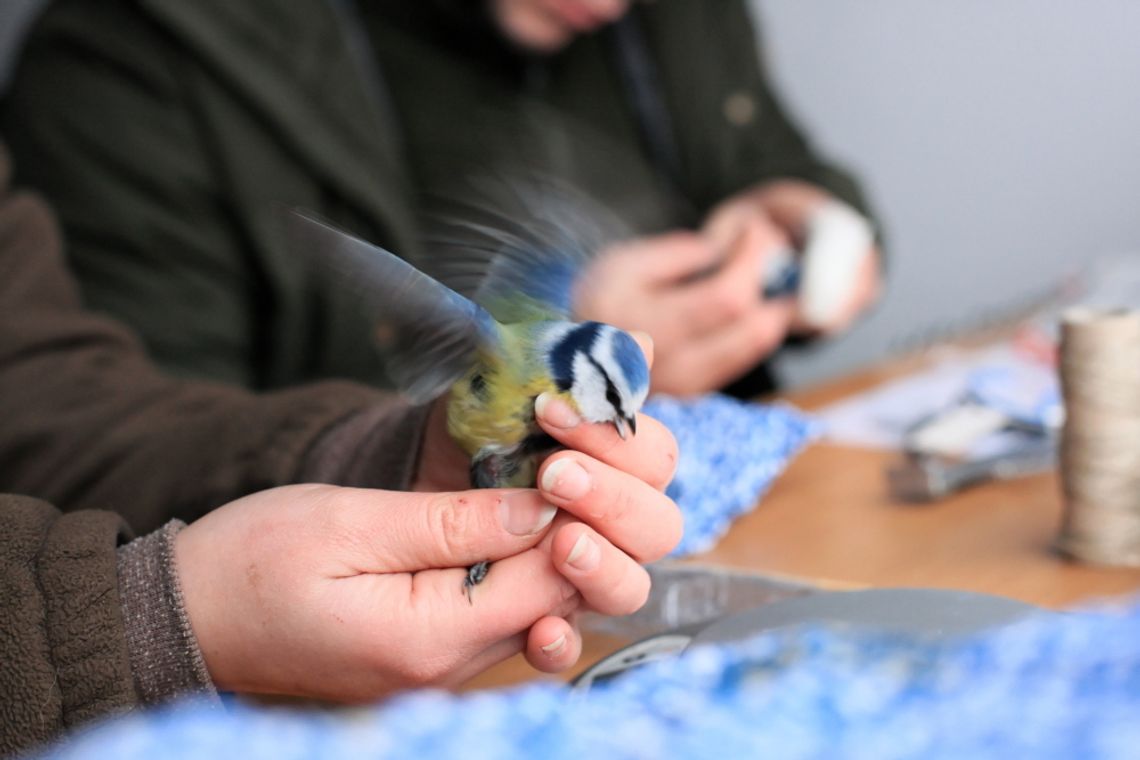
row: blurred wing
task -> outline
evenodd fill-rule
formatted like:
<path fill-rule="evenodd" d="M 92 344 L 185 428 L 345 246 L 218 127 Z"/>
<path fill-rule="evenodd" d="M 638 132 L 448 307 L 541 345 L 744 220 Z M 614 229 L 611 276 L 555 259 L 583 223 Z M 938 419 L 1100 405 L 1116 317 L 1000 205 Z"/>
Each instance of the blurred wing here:
<path fill-rule="evenodd" d="M 571 318 L 573 287 L 578 276 L 605 245 L 629 236 L 626 227 L 616 216 L 570 186 L 551 177 L 506 173 L 469 178 L 463 187 L 434 200 L 429 213 L 425 268 L 441 281 L 485 307 L 500 323 Z"/>
<path fill-rule="evenodd" d="M 480 351 L 499 352 L 499 328 L 485 309 L 436 281 L 393 254 L 304 213 L 295 211 L 288 213 L 286 221 L 289 242 L 313 262 L 316 276 L 330 283 L 337 298 L 347 299 L 371 327 L 377 345 L 386 360 L 386 369 L 403 394 L 416 403 L 424 403 L 442 394 L 471 367 Z"/>

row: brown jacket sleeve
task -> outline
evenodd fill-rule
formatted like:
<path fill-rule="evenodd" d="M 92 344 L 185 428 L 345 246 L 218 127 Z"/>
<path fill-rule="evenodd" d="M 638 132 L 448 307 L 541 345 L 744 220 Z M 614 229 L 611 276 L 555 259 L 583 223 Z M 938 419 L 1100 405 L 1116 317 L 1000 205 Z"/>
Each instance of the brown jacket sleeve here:
<path fill-rule="evenodd" d="M 63 515 L 44 502 L 25 497 L 0 495 L 0 644 L 0 756 L 45 743 L 61 731 L 98 717 L 127 710 L 138 703 L 131 670 L 117 584 L 117 544 L 126 538 L 126 527 L 121 518 L 109 512 L 83 511 Z"/>
<path fill-rule="evenodd" d="M 95 506 L 119 510 L 133 528 L 144 534 L 175 518 L 189 521 L 235 497 L 309 476 L 349 485 L 407 489 L 415 464 L 425 415 L 376 390 L 344 382 L 328 382 L 262 395 L 216 384 L 178 380 L 162 374 L 150 363 L 137 339 L 119 324 L 85 310 L 64 264 L 54 218 L 37 197 L 7 191 L 8 161 L 0 150 L 0 421 L 0 490 L 44 497 L 65 510 Z M 350 464 L 355 476 L 326 465 L 315 470 L 305 462 L 310 450 L 333 429 L 359 440 L 367 452 L 344 440 L 336 448 L 358 459 Z M 362 414 L 373 420 L 369 425 L 349 424 Z"/>

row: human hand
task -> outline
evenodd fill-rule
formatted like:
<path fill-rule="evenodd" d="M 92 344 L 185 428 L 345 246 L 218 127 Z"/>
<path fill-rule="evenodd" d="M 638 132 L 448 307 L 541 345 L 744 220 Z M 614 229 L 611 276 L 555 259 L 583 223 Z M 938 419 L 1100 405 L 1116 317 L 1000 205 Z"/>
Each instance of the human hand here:
<path fill-rule="evenodd" d="M 583 607 L 619 615 L 637 610 L 648 596 L 648 576 L 639 564 L 663 557 L 680 539 L 680 514 L 661 490 L 671 477 L 676 458 L 676 443 L 661 424 L 642 415 L 637 437 L 622 442 L 611 426 L 568 423 L 565 404 L 544 402 L 538 420 L 557 439 L 581 450 L 561 452 L 542 465 L 539 490 L 483 490 L 438 494 L 408 494 L 313 485 L 289 486 L 243 498 L 207 515 L 178 534 L 175 551 L 187 611 L 211 675 L 221 690 L 290 694 L 342 701 L 368 701 L 405 687 L 457 684 L 521 650 L 536 668 L 553 672 L 574 664 L 582 644 L 571 619 Z M 471 605 L 462 590 L 467 566 L 486 558 L 496 562 Z M 555 505 L 566 511 L 551 526 Z"/>
<path fill-rule="evenodd" d="M 553 464 L 565 458 L 615 483 L 615 487 L 633 493 L 643 489 L 643 482 L 662 491 L 671 479 L 676 463 L 677 448 L 671 433 L 657 421 L 639 414 L 639 434 L 627 442 L 619 437 L 610 425 L 584 425 L 566 404 L 543 397 L 536 404 L 536 420 L 553 437 L 567 447 L 580 451 L 583 456 L 560 451 L 548 460 L 536 474 L 540 486 L 545 476 L 555 479 L 543 486 L 545 491 L 568 474 L 558 474 L 565 465 Z M 613 543 L 629 547 L 632 556 L 647 561 L 665 554 L 679 541 L 681 527 L 674 504 L 649 519 L 658 523 L 649 536 L 649 546 L 621 535 L 625 521 L 619 519 L 618 536 L 596 536 L 584 523 L 575 528 L 569 515 L 559 516 L 555 530 L 568 525 L 568 532 L 558 533 L 559 541 L 572 540 L 571 545 L 557 544 L 558 556 L 567 558 L 583 532 L 605 549 L 588 553 L 599 558 L 599 567 L 586 571 L 564 564 L 562 572 L 579 580 L 587 589 L 585 596 L 590 608 L 603 613 L 624 614 L 639 609 L 648 593 L 649 575 L 628 555 L 624 557 L 613 552 Z M 460 490 L 468 485 L 469 459 L 447 432 L 446 397 L 436 402 L 430 412 L 414 488 L 418 491 Z M 527 654 L 535 668 L 554 672 L 570 665 L 576 658 L 580 639 L 571 614 L 561 618 L 552 615 L 538 621 L 530 633 L 535 640 L 562 641 L 570 655 L 541 647 Z M 637 331 L 631 333 L 641 348 L 650 367 L 655 366 L 655 344 L 648 335 Z M 613 586 L 617 577 L 624 577 L 624 590 L 614 595 Z M 596 494 L 583 507 L 596 512 L 599 498 Z M 564 496 L 551 496 L 550 502 L 569 507 Z M 592 522 L 603 530 L 607 529 L 604 515 Z M 601 594 L 590 590 L 591 583 L 601 584 Z M 666 548 L 651 543 L 663 536 Z M 568 473 L 580 479 L 580 474 L 572 469 Z M 600 561 L 603 554 L 607 559 L 604 567 Z"/>
<path fill-rule="evenodd" d="M 810 247 L 809 230 L 828 206 L 837 204 L 834 198 L 819 187 L 797 180 L 781 180 L 768 183 L 728 199 L 712 211 L 702 230 L 714 242 L 721 245 L 739 234 L 752 219 L 759 217 L 775 223 L 798 250 L 804 251 Z M 848 274 L 843 262 L 822 261 L 817 263 L 826 268 L 838 267 L 845 272 L 809 272 L 806 261 L 801 288 L 813 286 L 806 280 L 818 281 L 817 275 L 841 276 L 842 282 L 824 284 L 827 292 L 819 294 L 830 300 L 836 292 L 843 301 L 834 305 L 802 300 L 797 302 L 791 332 L 798 334 L 835 334 L 848 328 L 855 319 L 878 299 L 882 287 L 879 263 L 879 253 L 872 240 L 866 252 L 851 268 Z M 857 216 L 848 209 L 848 216 Z"/>
<path fill-rule="evenodd" d="M 550 455 L 536 474 L 542 495 L 563 510 L 554 520 L 548 544 L 555 567 L 579 589 L 584 608 L 611 615 L 631 614 L 645 604 L 651 586 L 648 574 L 641 565 L 662 558 L 678 544 L 683 528 L 679 509 L 662 493 L 675 472 L 678 450 L 672 434 L 657 420 L 638 413 L 637 434 L 623 440 L 613 426 L 585 424 L 565 402 L 543 393 L 536 402 L 536 418 L 543 429 L 569 449 Z M 563 636 L 576 661 L 581 642 L 572 618 L 548 616 L 532 627 L 532 638 L 554 642 Z M 553 672 L 562 668 L 549 649 L 528 652 L 528 660 L 537 668 Z"/>
<path fill-rule="evenodd" d="M 578 35 L 591 32 L 618 19 L 628 11 L 630 0 L 563 0 L 554 4 L 543 0 L 494 0 L 489 5 L 491 16 L 502 33 L 517 46 L 538 53 L 551 54 L 562 48 Z"/>
<path fill-rule="evenodd" d="M 764 301 L 760 292 L 765 258 L 788 245 L 781 231 L 761 216 L 751 215 L 729 236 L 677 232 L 627 242 L 611 247 L 594 262 L 575 287 L 575 312 L 582 318 L 594 319 L 652 335 L 658 358 L 652 374 L 653 390 L 678 395 L 693 395 L 720 388 L 749 370 L 782 344 L 794 312 L 788 299 Z"/>

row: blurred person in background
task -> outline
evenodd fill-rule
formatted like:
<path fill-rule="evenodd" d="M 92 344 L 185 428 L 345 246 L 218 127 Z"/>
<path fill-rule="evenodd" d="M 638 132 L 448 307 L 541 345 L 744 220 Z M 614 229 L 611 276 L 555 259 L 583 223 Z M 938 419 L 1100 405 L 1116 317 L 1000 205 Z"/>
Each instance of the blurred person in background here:
<path fill-rule="evenodd" d="M 577 315 L 651 333 L 657 345 L 656 390 L 684 394 L 706 392 L 743 378 L 739 393 L 757 393 L 773 386 L 765 360 L 792 334 L 821 332 L 798 323 L 795 300 L 760 298 L 760 272 L 775 250 L 802 242 L 807 219 L 832 198 L 866 213 L 866 204 L 851 178 L 821 159 L 786 114 L 764 71 L 746 0 L 671 0 L 631 6 L 627 0 L 250 0 L 246 2 L 154 0 L 56 0 L 31 33 L 0 116 L 27 184 L 42 190 L 57 207 L 71 244 L 71 259 L 88 303 L 131 324 L 160 364 L 179 375 L 205 377 L 256 389 L 278 388 L 326 376 L 384 383 L 383 362 L 367 349 L 367 328 L 338 296 L 315 285 L 281 238 L 278 204 L 304 207 L 413 261 L 424 251 L 420 200 L 469 171 L 518 162 L 569 179 L 631 219 L 639 236 L 605 250 L 576 294 Z M 837 317 L 822 332 L 840 331 L 874 300 L 880 279 L 875 251 L 864 262 Z"/>

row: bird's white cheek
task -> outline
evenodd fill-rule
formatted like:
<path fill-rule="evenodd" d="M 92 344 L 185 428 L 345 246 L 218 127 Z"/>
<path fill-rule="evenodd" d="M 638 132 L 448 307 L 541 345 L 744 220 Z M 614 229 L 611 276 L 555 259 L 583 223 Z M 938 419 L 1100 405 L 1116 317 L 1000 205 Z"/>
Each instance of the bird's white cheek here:
<path fill-rule="evenodd" d="M 574 381 L 571 388 L 571 394 L 583 418 L 589 422 L 597 423 L 612 421 L 615 411 L 606 399 L 606 386 L 604 378 L 586 357 L 580 355 L 575 358 L 573 369 L 574 373 Z"/>

